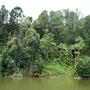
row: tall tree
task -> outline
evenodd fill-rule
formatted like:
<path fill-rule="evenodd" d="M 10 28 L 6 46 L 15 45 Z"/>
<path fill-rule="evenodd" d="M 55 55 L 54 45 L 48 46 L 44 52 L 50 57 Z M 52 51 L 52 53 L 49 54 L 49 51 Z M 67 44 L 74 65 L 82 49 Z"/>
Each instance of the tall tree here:
<path fill-rule="evenodd" d="M 84 51 L 86 54 L 87 52 L 88 57 L 90 54 L 89 55 L 90 51 L 90 15 L 89 15 L 84 18 L 84 22 L 83 27 L 84 25 L 83 29 L 83 33 L 82 31 L 83 37 L 85 39 L 86 47 Z"/>
<path fill-rule="evenodd" d="M 25 35 L 23 42 L 24 44 L 24 49 L 25 53 L 24 57 L 27 61 L 26 62 L 28 67 L 27 67 L 31 75 L 33 72 L 33 67 L 36 59 L 37 61 L 39 57 L 39 34 L 37 34 L 35 30 L 33 28 L 29 28 Z"/>
<path fill-rule="evenodd" d="M 15 8 L 11 10 L 10 15 L 10 19 L 9 24 L 10 22 L 10 29 L 9 27 L 11 34 L 15 33 L 18 34 L 19 32 L 19 26 L 18 22 L 19 24 L 19 19 L 24 17 L 23 10 L 19 7 L 15 7 Z"/>
<path fill-rule="evenodd" d="M 43 38 L 40 40 L 40 47 L 43 53 L 44 53 L 43 56 L 44 56 L 43 59 L 45 59 L 47 61 L 53 59 L 56 54 L 55 51 L 56 53 L 55 49 L 56 51 L 56 43 L 54 41 L 54 35 L 51 33 L 47 33 L 49 34 L 44 34 Z"/>
<path fill-rule="evenodd" d="M 8 19 L 9 13 L 9 12 L 6 8 L 5 10 L 5 5 L 2 5 L 1 9 L 0 10 L 0 45 L 5 44 L 7 41 L 8 32 L 7 28 L 7 24 L 9 21 L 8 22 L 9 17 Z"/>
<path fill-rule="evenodd" d="M 23 59 L 24 59 L 23 56 L 23 49 L 21 45 L 20 44 L 19 40 L 15 37 L 14 37 L 7 43 L 7 47 L 3 50 L 2 54 L 2 58 L 1 62 L 2 70 L 1 69 L 2 74 L 11 75 L 17 71 L 17 68 L 23 68 L 25 63 Z"/>
<path fill-rule="evenodd" d="M 69 11 L 69 9 L 67 9 L 65 10 L 64 8 L 63 12 L 64 18 L 63 23 L 64 21 L 64 30 L 65 34 L 64 38 L 66 43 L 70 45 L 70 44 L 74 44 L 75 39 L 78 37 L 80 31 L 79 26 L 80 25 L 79 21 L 79 17 L 77 13 L 73 11 Z M 72 37 L 73 37 L 73 38 L 72 39 Z"/>
<path fill-rule="evenodd" d="M 10 23 L 17 23 L 19 21 L 17 20 L 24 17 L 23 10 L 19 7 L 15 7 L 15 8 L 11 10 L 10 15 Z"/>
<path fill-rule="evenodd" d="M 49 18 L 48 13 L 45 9 L 39 16 L 38 19 L 33 22 L 33 26 L 36 31 L 36 32 L 40 34 L 40 38 L 42 38 L 44 33 L 44 30 L 48 29 L 49 22 Z"/>
<path fill-rule="evenodd" d="M 62 41 L 63 37 L 63 28 L 64 30 L 63 26 L 64 28 L 63 20 L 63 16 L 61 11 L 58 11 L 54 12 L 56 11 L 51 11 L 50 13 L 49 20 L 50 22 L 49 27 L 49 31 L 54 34 L 54 37 L 55 41 L 59 44 L 61 42 L 63 42 L 63 39 Z"/>

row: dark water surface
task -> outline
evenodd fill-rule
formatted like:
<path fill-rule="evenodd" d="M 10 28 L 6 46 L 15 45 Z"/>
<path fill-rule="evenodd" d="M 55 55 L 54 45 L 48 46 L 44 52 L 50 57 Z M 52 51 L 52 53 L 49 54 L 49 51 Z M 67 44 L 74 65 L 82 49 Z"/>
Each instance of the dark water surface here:
<path fill-rule="evenodd" d="M 0 90 L 90 90 L 90 79 L 77 79 L 63 78 L 46 78 L 48 79 L 44 78 L 33 78 L 27 77 L 21 78 L 17 78 L 11 79 L 13 78 L 8 78 L 0 77 Z"/>

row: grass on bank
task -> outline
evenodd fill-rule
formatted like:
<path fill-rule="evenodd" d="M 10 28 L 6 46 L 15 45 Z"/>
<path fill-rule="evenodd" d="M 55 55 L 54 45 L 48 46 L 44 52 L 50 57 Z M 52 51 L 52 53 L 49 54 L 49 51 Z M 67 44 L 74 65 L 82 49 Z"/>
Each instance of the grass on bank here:
<path fill-rule="evenodd" d="M 44 67 L 42 71 L 42 75 L 49 76 L 75 76 L 76 69 L 71 66 L 69 66 L 63 63 L 59 63 L 51 62 L 49 63 Z"/>

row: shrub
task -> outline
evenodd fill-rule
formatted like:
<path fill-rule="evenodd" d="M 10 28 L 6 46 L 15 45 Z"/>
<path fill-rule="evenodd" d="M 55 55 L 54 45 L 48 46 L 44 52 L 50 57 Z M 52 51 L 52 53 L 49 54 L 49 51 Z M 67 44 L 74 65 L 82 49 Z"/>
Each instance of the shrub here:
<path fill-rule="evenodd" d="M 11 59 L 13 58 L 9 56 L 4 60 L 2 58 L 1 66 L 2 64 L 1 74 L 4 75 L 11 75 L 15 72 L 17 68 L 16 65 L 15 60 Z"/>
<path fill-rule="evenodd" d="M 88 58 L 83 59 L 85 60 L 80 60 L 78 63 L 76 67 L 78 75 L 83 78 L 90 78 L 90 58 L 86 57 Z"/>
<path fill-rule="evenodd" d="M 75 68 L 74 68 L 71 66 L 67 65 L 64 63 L 59 60 L 61 59 L 54 59 L 53 61 L 46 64 L 42 71 L 43 76 L 44 75 L 53 76 L 73 76 L 74 75 L 76 71 Z"/>
<path fill-rule="evenodd" d="M 45 61 L 41 58 L 37 60 L 35 60 L 34 67 L 34 72 L 33 70 L 34 75 L 37 75 L 42 74 L 42 69 L 43 69 L 45 65 Z"/>

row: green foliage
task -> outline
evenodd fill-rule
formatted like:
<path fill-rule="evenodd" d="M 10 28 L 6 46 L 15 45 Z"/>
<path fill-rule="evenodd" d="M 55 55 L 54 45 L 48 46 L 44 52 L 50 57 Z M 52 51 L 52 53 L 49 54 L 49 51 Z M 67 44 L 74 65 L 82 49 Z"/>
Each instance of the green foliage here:
<path fill-rule="evenodd" d="M 19 23 L 20 21 L 21 28 L 24 27 L 29 28 L 31 25 L 33 19 L 31 18 L 33 17 L 26 17 L 23 19 L 19 19 Z"/>
<path fill-rule="evenodd" d="M 86 46 L 84 49 L 84 52 L 83 53 L 88 55 L 89 56 L 90 56 L 89 52 L 90 54 L 90 15 L 86 16 L 83 20 L 82 27 L 83 25 L 81 34 L 84 39 Z"/>
<path fill-rule="evenodd" d="M 54 49 L 55 51 L 56 49 L 56 43 L 54 41 L 54 37 L 53 39 L 54 35 L 51 33 L 47 33 L 49 34 L 44 34 L 43 38 L 40 40 L 40 47 L 42 51 L 44 51 L 45 54 L 46 52 L 46 58 L 47 62 L 49 59 L 53 59 L 55 55 Z"/>
<path fill-rule="evenodd" d="M 3 46 L 0 46 L 0 52 L 1 54 L 4 48 Z"/>
<path fill-rule="evenodd" d="M 33 46 L 38 45 L 39 41 L 39 34 L 37 34 L 35 30 L 32 28 L 30 28 L 26 33 L 24 40 L 26 46 L 30 46 L 30 45 L 32 46 L 35 45 Z"/>
<path fill-rule="evenodd" d="M 69 45 L 74 44 L 75 39 L 78 37 L 80 30 L 79 25 L 80 27 L 79 17 L 77 12 L 70 11 L 69 9 L 65 9 L 63 10 L 64 18 L 65 25 L 64 28 L 64 34 L 65 32 L 64 37 L 65 41 L 64 39 L 65 43 L 67 43 Z M 73 37 L 73 38 L 72 39 L 72 37 Z"/>
<path fill-rule="evenodd" d="M 18 19 L 22 18 L 24 16 L 23 11 L 20 7 L 15 7 L 15 8 L 11 10 L 10 15 L 10 23 L 17 23 L 18 21 Z"/>
<path fill-rule="evenodd" d="M 70 52 L 67 45 L 66 45 L 62 43 L 60 43 L 59 47 L 58 45 L 59 52 L 59 56 L 63 62 L 67 63 L 68 65 L 70 62 L 70 58 L 69 60 L 70 56 Z"/>
<path fill-rule="evenodd" d="M 4 24 L 2 23 L 7 23 L 8 21 L 8 13 L 9 13 L 7 9 L 5 9 L 5 5 L 3 5 L 1 6 L 0 15 L 0 25 Z"/>
<path fill-rule="evenodd" d="M 90 58 L 88 57 L 86 58 L 83 59 L 85 60 L 80 60 L 77 65 L 76 67 L 78 75 L 83 78 L 90 78 Z"/>
<path fill-rule="evenodd" d="M 8 56 L 7 58 L 3 60 L 3 57 L 2 60 L 1 64 L 2 68 L 1 71 L 1 75 L 11 75 L 16 71 L 17 67 L 15 61 L 11 58 L 13 57 Z"/>
<path fill-rule="evenodd" d="M 48 63 L 48 65 L 47 63 L 43 69 L 42 74 L 46 76 L 46 75 L 53 76 L 70 76 L 74 75 L 76 70 L 72 67 L 71 66 L 67 66 L 67 65 L 61 62 L 60 64 L 56 61 L 57 59 L 53 61 Z"/>
<path fill-rule="evenodd" d="M 2 68 L 1 65 L 2 55 L 0 53 L 0 73 Z"/>
<path fill-rule="evenodd" d="M 5 6 L 3 4 L 0 10 L 0 46 L 3 45 L 1 46 L 5 45 L 5 44 L 7 41 L 7 34 L 8 36 L 7 28 L 6 24 L 8 23 L 9 12 L 6 8 L 5 10 Z"/>
<path fill-rule="evenodd" d="M 38 19 L 33 22 L 33 27 L 36 31 L 36 32 L 40 34 L 40 38 L 42 38 L 44 34 L 44 29 L 48 29 L 49 19 L 48 13 L 45 9 L 39 16 Z"/>
<path fill-rule="evenodd" d="M 80 19 L 79 16 L 78 10 L 74 11 L 70 11 L 69 9 L 65 9 L 61 11 L 51 11 L 48 13 L 49 12 L 45 10 L 39 15 L 38 19 L 37 19 L 33 21 L 32 17 L 24 17 L 23 11 L 20 7 L 16 7 L 11 10 L 10 12 L 6 9 L 4 5 L 3 4 L 0 10 L 0 58 L 0 73 L 3 75 L 10 75 L 16 73 L 16 72 L 25 74 L 25 72 L 29 75 L 43 75 L 41 74 L 48 75 L 72 75 L 75 71 L 75 69 L 74 69 L 76 65 L 77 64 L 77 71 L 80 76 L 85 76 L 86 74 L 89 75 L 89 70 L 87 74 L 86 68 L 90 65 L 89 64 L 87 60 L 81 61 L 79 61 L 81 57 L 82 54 L 82 56 L 86 55 L 90 56 L 90 15 L 89 15 L 84 18 Z M 82 69 L 81 68 L 84 67 L 87 66 L 85 69 L 86 70 Z M 78 61 L 78 65 L 77 62 L 77 60 Z"/>
<path fill-rule="evenodd" d="M 42 70 L 45 66 L 45 62 L 46 61 L 42 60 L 42 58 L 41 58 L 37 60 L 35 60 L 34 67 L 34 72 L 33 70 L 34 75 L 38 75 L 42 74 Z"/>
<path fill-rule="evenodd" d="M 2 69 L 1 71 L 2 75 L 9 75 L 14 73 L 17 69 L 18 68 L 22 67 L 23 65 L 22 66 L 23 62 L 23 51 L 21 45 L 19 43 L 18 39 L 15 37 L 11 39 L 12 40 L 7 43 L 7 47 L 3 50 L 2 55 L 1 65 Z"/>
<path fill-rule="evenodd" d="M 40 55 L 39 51 L 40 53 L 39 46 L 39 41 L 40 43 L 39 38 L 39 34 L 37 33 L 36 32 L 33 28 L 29 28 L 27 32 L 26 31 L 25 36 L 23 40 L 24 52 L 24 59 L 26 59 L 25 64 L 25 66 L 29 72 L 29 69 L 30 71 L 32 65 L 32 68 L 35 62 L 35 60 L 38 60 Z M 32 69 L 30 73 L 33 73 L 33 71 Z"/>
<path fill-rule="evenodd" d="M 50 11 L 50 16 L 49 15 L 50 23 L 49 23 L 49 31 L 54 34 L 54 38 L 56 43 L 58 43 L 59 44 L 59 42 L 63 42 L 64 39 L 63 39 L 63 35 L 64 35 L 63 30 L 64 29 L 63 27 L 64 27 L 64 23 L 63 23 L 63 16 L 61 11 L 57 11 L 55 12 L 55 11 Z M 63 39 L 63 40 L 62 39 Z"/>

